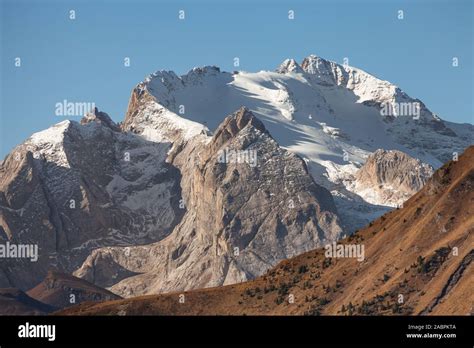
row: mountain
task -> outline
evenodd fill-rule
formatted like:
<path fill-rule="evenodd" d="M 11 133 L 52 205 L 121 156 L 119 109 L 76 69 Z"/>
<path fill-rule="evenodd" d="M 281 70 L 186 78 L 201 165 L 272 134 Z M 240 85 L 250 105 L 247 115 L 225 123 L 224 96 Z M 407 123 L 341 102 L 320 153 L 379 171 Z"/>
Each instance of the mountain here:
<path fill-rule="evenodd" d="M 402 204 L 413 192 L 403 190 L 396 195 L 400 198 L 386 202 L 366 200 L 353 190 L 355 184 L 353 175 L 365 162 L 369 155 L 379 149 L 397 150 L 436 168 L 473 143 L 474 127 L 470 124 L 457 124 L 445 121 L 429 110 L 423 102 L 409 96 L 398 87 L 351 66 L 337 64 L 311 54 L 299 64 L 293 59 L 286 59 L 276 71 L 244 72 L 225 72 L 214 66 L 195 68 L 180 77 L 171 71 L 157 71 L 149 76 L 134 89 L 124 124 L 125 130 L 136 131 L 149 140 L 160 136 L 156 129 L 167 128 L 156 124 L 156 118 L 147 117 L 147 110 L 166 115 L 177 115 L 214 129 L 221 123 L 222 115 L 228 115 L 244 105 L 263 122 L 266 128 L 280 145 L 304 158 L 315 181 L 332 192 L 344 229 L 349 233 L 362 227 L 394 206 Z"/>
<path fill-rule="evenodd" d="M 288 59 L 275 71 L 225 73 L 216 67 L 195 68 L 183 76 L 167 71 L 159 71 L 149 76 L 133 89 L 125 119 L 117 125 L 105 112 L 94 109 L 79 122 L 64 121 L 33 135 L 13 150 L 0 165 L 0 287 L 14 287 L 26 291 L 41 282 L 51 268 L 80 277 L 123 297 L 233 283 L 259 276 L 280 261 L 350 234 L 401 203 L 422 186 L 430 172 L 429 165 L 436 168 L 472 143 L 473 126 L 455 124 L 441 120 L 420 101 L 408 96 L 396 86 L 355 68 L 334 63 L 312 55 L 299 64 Z M 2 256 L 1 251 L 11 247 L 28 251 L 38 250 L 38 257 L 11 258 Z"/>
<path fill-rule="evenodd" d="M 225 119 L 212 137 L 203 126 L 175 115 L 152 109 L 149 102 L 137 106 L 136 118 L 145 117 L 138 127 L 122 132 L 106 114 L 96 110 L 82 119 L 80 123 L 67 121 L 34 135 L 7 157 L 1 170 L 9 175 L 2 176 L 2 229 L 4 240 L 14 244 L 39 245 L 40 257 L 36 262 L 26 259 L 6 259 L 0 264 L 5 285 L 26 289 L 36 285 L 45 277 L 50 266 L 75 275 L 123 296 L 217 285 L 246 280 L 261 274 L 279 261 L 339 238 L 342 231 L 332 197 L 328 191 L 313 181 L 303 160 L 278 146 L 260 121 L 244 107 Z"/>
<path fill-rule="evenodd" d="M 98 304 L 85 304 L 73 307 L 58 313 L 64 315 L 143 315 L 155 314 L 166 315 L 273 315 L 277 314 L 294 315 L 408 315 L 473 315 L 474 243 L 474 146 L 470 146 L 460 157 L 458 161 L 450 161 L 435 172 L 422 189 L 408 200 L 401 209 L 392 210 L 353 235 L 338 242 L 335 249 L 331 244 L 284 261 L 260 277 L 252 281 L 221 287 L 178 293 L 146 296 Z"/>
<path fill-rule="evenodd" d="M 88 301 L 90 302 L 107 301 L 120 299 L 120 297 L 104 289 L 98 287 L 82 279 L 77 278 L 73 276 L 55 271 L 49 271 L 45 279 L 32 289 L 27 292 L 30 297 L 45 304 L 58 308 L 62 308 Z"/>
<path fill-rule="evenodd" d="M 183 212 L 179 207 L 180 194 L 179 171 L 165 162 L 170 143 L 149 142 L 135 135 L 121 132 L 108 116 L 96 110 L 80 122 L 64 121 L 44 131 L 34 134 L 10 153 L 0 166 L 0 241 L 17 246 L 38 246 L 40 258 L 35 262 L 27 258 L 7 258 L 0 261 L 0 287 L 15 287 L 25 290 L 37 285 L 46 275 L 49 268 L 55 268 L 71 274 L 93 250 L 102 246 L 147 244 L 164 238 L 181 219 Z"/>
<path fill-rule="evenodd" d="M 339 225 L 336 209 L 331 195 L 327 190 L 314 183 L 303 160 L 294 154 L 280 148 L 267 131 L 262 123 L 244 107 L 226 118 L 211 137 L 204 134 L 194 138 L 178 151 L 170 153 L 170 162 L 182 172 L 181 185 L 182 193 L 187 209 L 183 219 L 165 240 L 147 246 L 129 247 L 125 253 L 122 247 L 97 249 L 74 274 L 102 286 L 111 286 L 99 282 L 94 278 L 104 273 L 115 274 L 112 264 L 118 269 L 126 269 L 138 275 L 127 278 L 109 288 L 114 292 L 126 297 L 155 293 L 230 284 L 247 280 L 260 275 L 277 262 L 339 238 L 342 231 Z M 108 275 L 100 279 L 111 279 Z"/>

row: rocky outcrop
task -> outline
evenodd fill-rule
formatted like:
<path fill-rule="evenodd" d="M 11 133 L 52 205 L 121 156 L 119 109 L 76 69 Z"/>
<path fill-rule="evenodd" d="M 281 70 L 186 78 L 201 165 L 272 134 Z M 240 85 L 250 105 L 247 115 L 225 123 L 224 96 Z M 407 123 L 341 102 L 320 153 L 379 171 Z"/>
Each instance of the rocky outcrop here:
<path fill-rule="evenodd" d="M 366 200 L 374 204 L 380 204 L 396 206 L 400 205 L 410 197 L 421 189 L 433 173 L 433 168 L 429 165 L 422 162 L 400 151 L 379 149 L 369 156 L 365 163 L 355 174 L 355 180 L 353 184 L 352 190 L 360 195 Z"/>

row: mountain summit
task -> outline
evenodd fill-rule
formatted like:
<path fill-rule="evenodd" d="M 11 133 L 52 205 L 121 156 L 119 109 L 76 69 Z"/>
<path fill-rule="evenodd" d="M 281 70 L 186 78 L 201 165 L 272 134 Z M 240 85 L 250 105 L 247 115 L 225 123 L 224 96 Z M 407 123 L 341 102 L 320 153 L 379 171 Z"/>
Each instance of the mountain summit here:
<path fill-rule="evenodd" d="M 385 213 L 390 207 L 403 203 L 413 192 L 401 192 L 396 200 L 386 202 L 369 200 L 355 192 L 354 173 L 360 169 L 370 155 L 378 149 L 400 151 L 436 169 L 471 144 L 474 134 L 473 125 L 461 125 L 444 121 L 430 111 L 422 101 L 409 96 L 398 87 L 352 66 L 339 64 L 311 54 L 299 64 L 293 59 L 286 59 L 274 73 L 270 71 L 229 73 L 214 67 L 193 68 L 189 73 L 179 76 L 170 71 L 159 71 L 149 76 L 134 89 L 124 125 L 124 129 L 139 133 L 148 138 L 159 137 L 159 132 L 180 132 L 182 126 L 190 136 L 217 128 L 221 123 L 223 115 L 228 115 L 244 105 L 262 122 L 267 130 L 282 147 L 303 157 L 315 181 L 333 194 L 343 225 L 350 232 L 363 226 L 375 217 Z M 147 116 L 153 112 L 167 116 L 154 118 Z M 165 123 L 152 125 L 153 121 Z"/>

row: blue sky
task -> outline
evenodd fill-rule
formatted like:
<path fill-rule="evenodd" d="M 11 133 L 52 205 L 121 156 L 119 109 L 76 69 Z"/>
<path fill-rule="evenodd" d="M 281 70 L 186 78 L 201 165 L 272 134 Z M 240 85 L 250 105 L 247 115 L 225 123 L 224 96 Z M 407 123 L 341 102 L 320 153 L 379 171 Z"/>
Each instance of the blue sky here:
<path fill-rule="evenodd" d="M 93 102 L 118 122 L 123 119 L 132 88 L 148 74 L 156 70 L 167 69 L 183 74 L 195 66 L 218 65 L 222 70 L 233 71 L 233 57 L 240 57 L 240 69 L 248 71 L 273 70 L 286 58 L 294 58 L 298 61 L 312 53 L 340 63 L 347 56 L 350 64 L 396 84 L 413 97 L 419 98 L 434 112 L 446 120 L 473 123 L 474 110 L 473 101 L 473 4 L 472 0 L 345 1 L 341 0 L 273 1 L 258 0 L 222 1 L 155 1 L 135 0 L 123 1 L 101 0 L 61 1 L 1 0 L 0 154 L 1 158 L 30 135 L 65 119 L 55 115 L 55 104 L 62 101 Z M 187 13 L 184 21 L 178 20 L 178 12 L 181 8 Z M 459 67 L 452 68 L 452 57 L 459 57 Z M 76 20 L 69 20 L 69 10 L 76 10 Z M 295 20 L 288 20 L 288 10 L 295 10 Z M 124 57 L 131 57 L 131 67 L 124 67 Z M 399 20 L 396 14 L 399 9 L 404 10 L 404 20 Z M 15 57 L 21 57 L 22 67 L 15 67 Z"/>

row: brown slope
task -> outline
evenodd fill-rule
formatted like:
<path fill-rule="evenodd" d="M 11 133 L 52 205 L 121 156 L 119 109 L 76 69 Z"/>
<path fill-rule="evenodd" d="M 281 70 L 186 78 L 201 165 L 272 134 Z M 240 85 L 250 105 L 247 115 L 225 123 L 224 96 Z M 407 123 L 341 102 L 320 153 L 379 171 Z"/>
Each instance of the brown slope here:
<path fill-rule="evenodd" d="M 253 281 L 223 287 L 185 292 L 184 303 L 180 303 L 180 294 L 176 293 L 154 296 L 147 296 L 98 304 L 84 304 L 65 310 L 60 314 L 84 315 L 115 314 L 212 315 L 216 314 L 231 315 L 273 315 L 326 314 L 330 315 L 399 314 L 428 314 L 463 315 L 472 314 L 474 301 L 474 269 L 473 265 L 474 225 L 473 205 L 474 197 L 474 146 L 470 146 L 460 157 L 459 161 L 447 163 L 435 173 L 422 190 L 406 202 L 403 208 L 389 212 L 352 236 L 342 240 L 340 244 L 359 244 L 365 246 L 365 261 L 359 262 L 353 258 L 326 258 L 324 249 L 318 249 L 282 262 L 265 275 Z M 289 295 L 294 295 L 294 303 L 289 303 Z M 403 295 L 403 303 L 398 303 L 399 295 Z"/>
<path fill-rule="evenodd" d="M 18 289 L 12 288 L 0 288 L 0 315 L 45 315 L 57 309 L 52 306 L 42 303 L 30 297 L 22 291 Z"/>
<path fill-rule="evenodd" d="M 58 308 L 62 308 L 88 301 L 96 302 L 120 299 L 120 297 L 107 290 L 99 287 L 84 280 L 68 274 L 50 270 L 44 280 L 35 287 L 27 292 L 29 296 L 41 302 Z"/>

